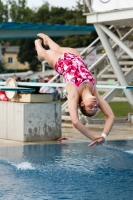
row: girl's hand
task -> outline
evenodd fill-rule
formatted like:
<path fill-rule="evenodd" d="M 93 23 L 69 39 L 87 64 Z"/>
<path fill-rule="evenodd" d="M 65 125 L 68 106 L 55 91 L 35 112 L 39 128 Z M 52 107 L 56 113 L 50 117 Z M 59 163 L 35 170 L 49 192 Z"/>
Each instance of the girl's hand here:
<path fill-rule="evenodd" d="M 99 137 L 95 139 L 87 146 L 92 146 L 103 145 L 105 141 L 106 140 L 102 137 Z"/>

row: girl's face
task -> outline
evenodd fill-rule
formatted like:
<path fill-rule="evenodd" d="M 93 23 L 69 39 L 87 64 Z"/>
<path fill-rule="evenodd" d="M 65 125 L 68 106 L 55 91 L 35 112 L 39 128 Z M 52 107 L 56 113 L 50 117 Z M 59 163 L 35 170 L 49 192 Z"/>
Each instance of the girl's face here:
<path fill-rule="evenodd" d="M 84 103 L 85 109 L 88 114 L 95 114 L 97 112 L 98 108 L 98 102 L 96 97 L 94 96 L 93 96 L 89 97 L 89 99 L 85 102 Z"/>

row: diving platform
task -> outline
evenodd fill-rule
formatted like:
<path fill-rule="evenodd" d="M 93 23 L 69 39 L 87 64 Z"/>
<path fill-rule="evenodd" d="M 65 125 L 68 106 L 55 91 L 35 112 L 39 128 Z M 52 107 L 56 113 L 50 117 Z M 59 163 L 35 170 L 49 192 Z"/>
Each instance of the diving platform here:
<path fill-rule="evenodd" d="M 86 15 L 86 21 L 88 24 L 92 24 L 101 23 L 105 25 L 123 26 L 129 27 L 133 27 L 133 6 L 132 8 L 124 9 L 118 10 L 120 9 L 114 10 L 112 10 L 104 12 L 95 12 L 83 14 Z"/>
<path fill-rule="evenodd" d="M 9 102 L 0 101 L 0 128 L 1 126 L 0 133 L 0 139 L 13 140 L 13 141 L 30 142 L 31 142 L 54 141 L 61 137 L 61 107 L 60 103 L 51 102 L 43 103 L 36 103 L 38 102 L 32 103 L 15 102 L 7 101 Z"/>
<path fill-rule="evenodd" d="M 8 101 L 0 101 L 0 125 L 1 129 L 0 134 L 0 139 L 4 139 L 25 142 L 34 142 L 49 141 L 56 140 L 61 137 L 61 103 L 53 101 L 53 95 L 48 93 L 44 94 L 38 94 L 34 93 L 35 91 L 35 86 L 33 82 L 32 88 L 28 88 L 23 85 L 23 87 L 19 87 L 23 82 L 19 86 L 14 79 L 10 78 L 5 82 L 0 82 L 0 91 L 5 91 L 6 96 L 8 97 Z"/>

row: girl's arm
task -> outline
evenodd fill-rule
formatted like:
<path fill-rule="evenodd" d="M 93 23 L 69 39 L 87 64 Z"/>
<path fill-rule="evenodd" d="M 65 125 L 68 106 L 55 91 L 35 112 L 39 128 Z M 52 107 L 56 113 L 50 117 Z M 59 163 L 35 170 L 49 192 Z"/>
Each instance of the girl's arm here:
<path fill-rule="evenodd" d="M 105 115 L 106 119 L 103 131 L 104 134 L 108 136 L 108 135 L 111 130 L 114 123 L 115 117 L 113 112 L 111 108 L 107 102 L 99 96 L 98 92 L 97 91 L 95 87 L 94 95 L 97 96 L 98 100 L 99 107 L 103 113 Z M 105 139 L 101 136 L 101 137 L 94 140 L 93 141 L 89 146 L 91 146 L 104 143 Z"/>
<path fill-rule="evenodd" d="M 104 134 L 108 135 L 111 130 L 114 123 L 115 117 L 113 112 L 111 108 L 107 102 L 102 98 L 100 96 L 98 93 L 97 88 L 96 90 L 96 86 L 94 90 L 94 94 L 97 98 L 98 100 L 98 105 L 101 110 L 105 116 L 106 118 L 106 120 L 103 131 Z"/>
<path fill-rule="evenodd" d="M 112 110 L 109 105 L 104 99 L 100 98 L 99 99 L 99 106 L 101 110 L 105 116 L 106 117 L 106 121 L 104 126 L 103 133 L 108 136 L 108 135 L 111 130 L 114 123 L 115 117 Z M 102 137 L 97 138 L 94 140 L 93 140 L 91 144 L 88 145 L 90 146 L 95 146 L 101 144 L 103 144 L 105 142 L 105 138 L 101 136 Z"/>
<path fill-rule="evenodd" d="M 106 120 L 103 131 L 104 134 L 108 135 L 111 130 L 114 123 L 115 117 L 113 112 L 111 108 L 107 102 L 102 98 L 100 96 L 98 93 L 97 88 L 96 90 L 96 86 L 94 90 L 94 94 L 97 98 L 98 100 L 98 105 L 101 110 L 105 116 L 106 118 Z"/>
<path fill-rule="evenodd" d="M 111 108 L 107 102 L 105 100 L 100 97 L 99 100 L 99 106 L 104 115 L 105 115 L 106 119 L 106 120 L 103 131 L 104 134 L 108 135 L 111 130 L 114 123 L 115 117 L 113 112 Z"/>
<path fill-rule="evenodd" d="M 97 98 L 98 100 L 98 105 L 101 110 L 102 111 L 106 118 L 105 124 L 104 126 L 103 133 L 108 136 L 108 135 L 111 130 L 114 123 L 115 117 L 113 112 L 111 108 L 107 102 L 99 96 L 98 92 L 97 91 L 96 86 L 94 90 L 94 94 Z M 105 142 L 105 138 L 101 136 L 102 137 L 97 138 L 94 140 L 92 142 L 89 146 L 95 146 L 99 144 L 103 144 Z"/>

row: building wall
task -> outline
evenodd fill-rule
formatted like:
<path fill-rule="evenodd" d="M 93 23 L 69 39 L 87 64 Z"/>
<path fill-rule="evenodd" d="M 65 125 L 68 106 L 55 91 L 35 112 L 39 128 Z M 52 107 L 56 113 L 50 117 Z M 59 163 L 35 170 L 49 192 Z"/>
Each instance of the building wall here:
<path fill-rule="evenodd" d="M 29 64 L 26 62 L 25 64 L 21 64 L 17 59 L 17 53 L 13 52 L 5 52 L 5 54 L 3 56 L 3 60 L 5 64 L 5 66 L 7 69 L 11 69 L 20 70 L 25 69 L 29 70 Z"/>

